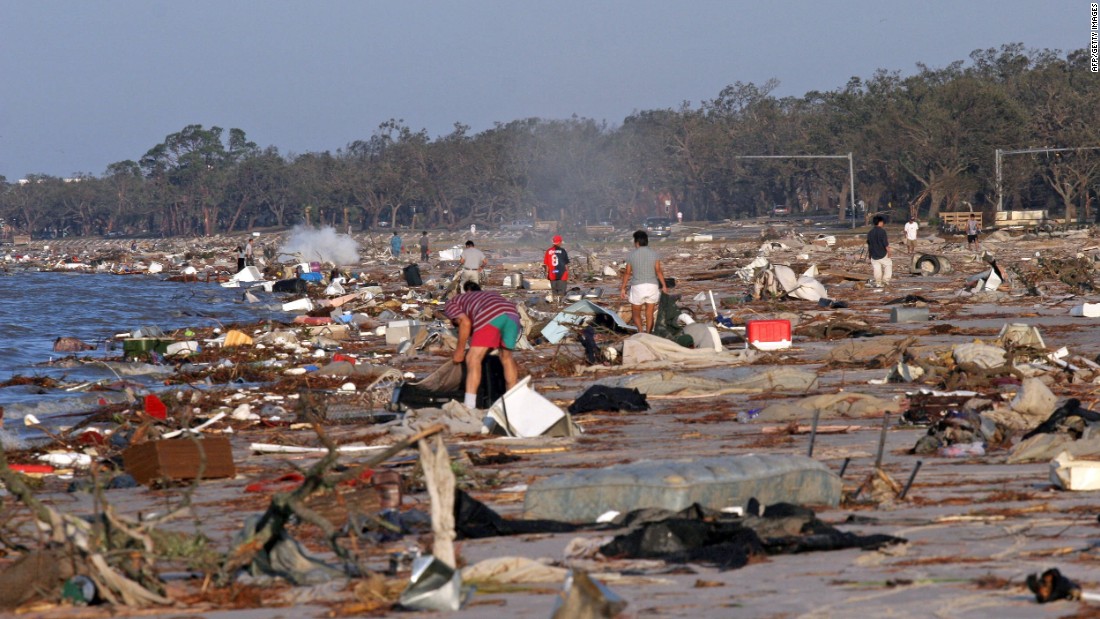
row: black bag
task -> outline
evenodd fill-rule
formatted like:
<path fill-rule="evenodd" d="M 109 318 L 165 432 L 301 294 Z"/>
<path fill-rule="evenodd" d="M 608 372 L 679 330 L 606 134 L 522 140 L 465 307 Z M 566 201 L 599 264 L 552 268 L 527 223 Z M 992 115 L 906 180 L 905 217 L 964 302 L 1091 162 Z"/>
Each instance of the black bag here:
<path fill-rule="evenodd" d="M 406 283 L 409 287 L 421 286 L 423 282 L 418 264 L 410 264 L 403 268 L 403 271 Z"/>
<path fill-rule="evenodd" d="M 414 383 L 403 383 L 397 389 L 396 402 L 409 408 L 437 408 L 451 400 L 464 402 L 465 392 L 466 368 L 463 364 L 460 382 L 446 389 L 427 389 Z M 487 409 L 506 392 L 503 366 L 498 356 L 488 354 L 482 361 L 482 376 L 477 396 L 477 409 Z"/>
<path fill-rule="evenodd" d="M 305 294 L 309 291 L 306 281 L 296 277 L 295 278 L 277 281 L 272 287 L 272 291 L 276 293 L 284 293 Z"/>

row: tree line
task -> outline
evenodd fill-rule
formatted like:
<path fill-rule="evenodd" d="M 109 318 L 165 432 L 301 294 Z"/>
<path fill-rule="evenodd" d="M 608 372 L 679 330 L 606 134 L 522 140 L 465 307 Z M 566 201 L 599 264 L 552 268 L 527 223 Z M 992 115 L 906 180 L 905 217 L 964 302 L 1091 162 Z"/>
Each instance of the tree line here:
<path fill-rule="evenodd" d="M 386 121 L 369 136 L 332 151 L 283 156 L 276 147 L 259 148 L 241 129 L 188 125 L 136 159 L 110 164 L 102 175 L 81 174 L 69 179 L 34 174 L 18 180 L 0 178 L 0 214 L 7 226 L 36 236 L 118 234 L 205 235 L 303 223 L 358 230 L 387 225 L 418 227 L 494 226 L 515 220 L 556 219 L 566 227 L 605 221 L 630 225 L 647 216 L 682 214 L 691 221 L 762 216 L 779 203 L 799 214 L 844 214 L 852 189 L 845 159 L 743 159 L 747 155 L 854 155 L 855 199 L 866 205 L 866 217 L 878 211 L 934 219 L 941 210 L 991 211 L 1000 198 L 1006 209 L 1045 208 L 1071 220 L 1095 221 L 1099 151 L 1100 83 L 1090 71 L 1088 49 L 1062 53 L 1015 43 L 972 52 L 969 58 L 938 69 L 919 64 L 913 75 L 883 69 L 828 92 L 812 91 L 798 97 L 775 97 L 776 83 L 733 83 L 709 100 L 676 108 L 637 111 L 616 126 L 586 118 L 513 120 L 474 134 L 462 123 L 436 139 L 397 120 Z M 1004 157 L 1001 184 L 997 184 L 994 152 L 1048 148 L 1081 149 L 1020 153 Z"/>

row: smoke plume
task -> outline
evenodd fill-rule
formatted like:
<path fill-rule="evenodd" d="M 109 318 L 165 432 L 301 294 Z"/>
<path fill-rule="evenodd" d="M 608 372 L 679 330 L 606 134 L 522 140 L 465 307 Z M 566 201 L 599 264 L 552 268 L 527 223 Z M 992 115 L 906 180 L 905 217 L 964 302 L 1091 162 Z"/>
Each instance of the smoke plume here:
<path fill-rule="evenodd" d="M 300 254 L 304 261 L 308 262 L 313 261 L 328 262 L 337 265 L 351 265 L 359 263 L 359 244 L 349 236 L 339 233 L 332 227 L 325 227 L 320 229 L 298 225 L 293 228 L 289 237 L 284 245 L 279 249 L 279 253 L 292 254 Z"/>

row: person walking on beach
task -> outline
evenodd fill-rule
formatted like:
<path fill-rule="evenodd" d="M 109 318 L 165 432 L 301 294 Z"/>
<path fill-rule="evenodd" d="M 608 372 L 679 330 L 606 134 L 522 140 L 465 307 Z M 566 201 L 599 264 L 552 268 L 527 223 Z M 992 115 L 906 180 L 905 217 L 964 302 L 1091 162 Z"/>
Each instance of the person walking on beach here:
<path fill-rule="evenodd" d="M 390 244 L 391 253 L 392 257 L 397 258 L 400 254 L 403 248 L 403 244 L 402 240 L 397 231 L 394 231 L 391 237 Z"/>
<path fill-rule="evenodd" d="M 885 227 L 885 220 L 883 216 L 877 214 L 873 219 L 874 226 L 867 234 L 868 251 L 872 266 L 874 285 L 879 288 L 889 286 L 892 276 L 892 261 L 889 255 L 890 251 L 888 237 Z"/>
<path fill-rule="evenodd" d="M 424 262 L 429 261 L 429 239 L 427 231 L 422 231 L 422 234 L 419 240 L 420 254 L 420 260 Z"/>
<path fill-rule="evenodd" d="M 981 231 L 981 224 L 975 217 L 974 213 L 971 213 L 966 223 L 966 230 L 968 249 L 973 249 L 980 252 L 980 246 L 979 235 Z"/>
<path fill-rule="evenodd" d="M 480 274 L 487 264 L 487 259 L 484 253 L 476 248 L 473 240 L 468 240 L 465 244 L 465 248 L 461 254 L 462 268 L 459 275 L 458 289 L 460 295 L 464 292 L 466 283 L 471 282 L 480 285 Z"/>
<path fill-rule="evenodd" d="M 512 353 L 518 340 L 520 331 L 520 319 L 516 306 L 496 292 L 482 290 L 477 283 L 471 281 L 464 284 L 462 294 L 449 300 L 444 307 L 444 314 L 458 327 L 458 340 L 452 359 L 455 363 L 466 363 L 466 375 L 464 404 L 467 409 L 475 409 L 478 388 L 481 382 L 482 362 L 491 349 L 497 349 L 503 366 L 506 388 L 510 389 L 517 383 L 518 369 Z M 466 351 L 467 341 L 470 347 Z"/>
<path fill-rule="evenodd" d="M 561 247 L 562 238 L 559 234 L 552 238 L 552 246 L 545 251 L 543 267 L 545 276 L 550 280 L 552 302 L 561 302 L 565 296 L 568 284 L 568 272 L 569 256 L 565 249 Z"/>
<path fill-rule="evenodd" d="M 237 255 L 237 273 L 243 271 L 246 265 L 246 260 L 245 249 L 241 244 L 236 247 Z"/>
<path fill-rule="evenodd" d="M 906 244 L 909 255 L 913 255 L 915 248 L 915 244 L 919 228 L 919 225 L 915 217 L 910 217 L 909 221 L 905 224 L 904 229 Z"/>
<path fill-rule="evenodd" d="M 631 304 L 632 322 L 639 332 L 652 333 L 654 327 L 656 307 L 660 299 L 660 293 L 668 293 L 662 266 L 658 254 L 648 246 L 648 234 L 643 230 L 636 230 L 633 235 L 635 249 L 628 255 L 621 285 L 621 296 Z M 642 313 L 645 312 L 645 327 L 643 331 Z"/>

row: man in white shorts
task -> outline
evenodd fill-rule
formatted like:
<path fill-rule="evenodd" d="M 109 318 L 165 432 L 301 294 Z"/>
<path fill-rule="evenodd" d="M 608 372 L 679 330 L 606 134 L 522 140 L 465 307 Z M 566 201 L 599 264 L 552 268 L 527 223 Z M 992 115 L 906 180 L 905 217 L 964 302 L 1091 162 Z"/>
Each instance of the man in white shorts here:
<path fill-rule="evenodd" d="M 660 299 L 660 293 L 668 293 L 662 266 L 657 253 L 648 247 L 648 234 L 642 230 L 638 230 L 633 235 L 635 250 L 628 255 L 621 287 L 621 296 L 631 304 L 632 322 L 639 332 L 651 333 L 654 327 L 656 307 Z M 642 314 L 643 306 L 645 313 L 645 327 L 643 330 Z M 629 284 L 629 296 L 627 289 Z"/>

